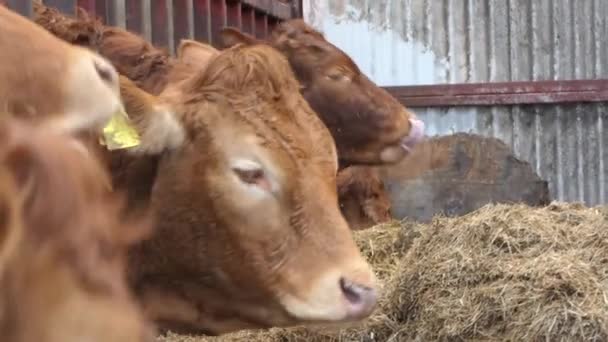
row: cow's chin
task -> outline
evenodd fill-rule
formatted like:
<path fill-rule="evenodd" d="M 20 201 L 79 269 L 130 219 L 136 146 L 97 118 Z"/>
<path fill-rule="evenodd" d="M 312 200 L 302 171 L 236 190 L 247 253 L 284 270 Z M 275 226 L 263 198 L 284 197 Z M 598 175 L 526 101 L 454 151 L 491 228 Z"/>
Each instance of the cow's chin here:
<path fill-rule="evenodd" d="M 265 301 L 241 298 L 237 299 L 238 295 L 230 296 L 229 293 L 210 291 L 205 298 L 176 298 L 170 299 L 164 294 L 162 302 L 156 303 L 165 314 L 154 319 L 161 333 L 169 331 L 182 334 L 218 336 L 244 330 L 254 330 L 278 327 L 290 327 L 300 325 L 323 325 L 342 324 L 357 321 L 365 318 L 370 315 L 375 307 L 375 294 L 367 300 L 353 303 L 345 297 L 344 292 L 336 282 L 336 274 L 330 274 L 315 282 L 305 295 L 295 294 L 284 294 L 279 296 L 277 301 L 266 297 Z"/>

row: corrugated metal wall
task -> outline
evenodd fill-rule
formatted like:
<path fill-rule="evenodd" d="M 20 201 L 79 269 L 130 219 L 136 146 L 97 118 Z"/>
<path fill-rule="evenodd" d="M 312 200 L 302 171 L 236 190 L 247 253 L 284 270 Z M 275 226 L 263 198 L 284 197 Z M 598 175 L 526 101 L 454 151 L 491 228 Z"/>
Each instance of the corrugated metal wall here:
<path fill-rule="evenodd" d="M 608 78 L 608 1 L 604 0 L 303 0 L 303 13 L 305 20 L 324 32 L 328 39 L 351 55 L 364 72 L 381 86 L 427 84 L 515 81 L 590 79 Z M 605 104 L 503 106 L 485 107 L 415 108 L 427 125 L 429 136 L 454 132 L 473 132 L 500 138 L 512 147 L 518 156 L 530 162 L 540 175 L 550 183 L 551 195 L 558 200 L 583 201 L 588 204 L 605 203 L 608 195 L 608 171 L 605 133 L 608 118 Z"/>

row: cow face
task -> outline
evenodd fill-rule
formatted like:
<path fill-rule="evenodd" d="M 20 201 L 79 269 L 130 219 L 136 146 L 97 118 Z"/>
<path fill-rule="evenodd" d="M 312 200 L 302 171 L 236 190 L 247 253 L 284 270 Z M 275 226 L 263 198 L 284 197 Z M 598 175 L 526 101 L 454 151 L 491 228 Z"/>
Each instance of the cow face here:
<path fill-rule="evenodd" d="M 164 327 L 179 331 L 219 334 L 241 329 L 292 325 L 302 323 L 341 322 L 361 319 L 368 316 L 375 307 L 377 295 L 374 274 L 356 247 L 348 227 L 338 208 L 336 186 L 337 155 L 333 140 L 329 132 L 299 93 L 297 82 L 285 58 L 275 50 L 265 45 L 252 45 L 224 50 L 212 59 L 207 66 L 179 84 L 168 88 L 159 99 L 181 128 L 180 143 L 162 152 L 151 197 L 157 220 L 157 234 L 136 251 L 132 265 L 133 272 L 138 272 L 136 287 L 143 300 L 146 312 Z M 161 150 L 146 148 L 148 142 L 143 139 L 139 152 Z M 147 96 L 124 96 L 133 100 Z M 139 108 L 161 108 L 141 104 Z M 149 122 L 145 127 L 160 127 Z M 177 127 L 166 123 L 163 127 Z"/>
<path fill-rule="evenodd" d="M 391 220 L 391 203 L 378 170 L 372 167 L 362 166 L 351 166 L 342 170 L 338 173 L 337 182 L 340 207 L 343 214 L 352 229 L 357 230 L 368 228 Z"/>
<path fill-rule="evenodd" d="M 424 124 L 384 90 L 376 85 L 363 74 L 349 56 L 326 40 L 322 35 L 299 19 L 282 22 L 273 33 L 269 43 L 285 55 L 301 84 L 301 92 L 310 105 L 317 113 L 330 130 L 336 142 L 341 163 L 345 166 L 349 164 L 391 164 L 400 161 L 421 138 L 424 130 Z M 237 44 L 252 44 L 260 42 L 253 37 L 232 28 L 226 28 L 222 32 L 224 46 L 233 46 Z"/>

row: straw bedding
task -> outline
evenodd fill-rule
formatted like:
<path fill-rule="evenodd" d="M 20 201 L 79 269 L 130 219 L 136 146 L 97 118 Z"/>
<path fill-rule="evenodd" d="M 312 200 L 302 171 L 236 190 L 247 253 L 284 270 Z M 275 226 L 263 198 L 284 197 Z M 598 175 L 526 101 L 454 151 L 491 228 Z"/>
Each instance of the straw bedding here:
<path fill-rule="evenodd" d="M 437 217 L 429 224 L 415 224 L 406 222 L 386 224 L 354 233 L 363 252 L 372 264 L 383 284 L 383 297 L 376 313 L 364 323 L 347 327 L 318 327 L 248 331 L 211 338 L 182 336 L 171 334 L 158 339 L 165 342 L 242 341 L 436 341 L 603 341 L 608 340 L 608 208 L 588 208 L 581 205 L 554 203 L 544 208 L 533 208 L 523 205 L 488 205 L 468 215 L 456 218 Z"/>

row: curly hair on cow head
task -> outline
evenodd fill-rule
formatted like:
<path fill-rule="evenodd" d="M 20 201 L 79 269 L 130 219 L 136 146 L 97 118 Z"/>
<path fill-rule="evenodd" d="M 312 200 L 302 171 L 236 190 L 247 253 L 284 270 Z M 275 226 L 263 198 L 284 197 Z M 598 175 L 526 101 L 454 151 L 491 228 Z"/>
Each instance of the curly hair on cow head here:
<path fill-rule="evenodd" d="M 103 36 L 103 24 L 99 19 L 88 14 L 84 9 L 77 7 L 77 18 L 67 16 L 55 8 L 51 8 L 44 5 L 41 0 L 36 0 L 33 2 L 34 16 L 34 21 L 46 29 L 59 38 L 73 44 L 86 47 L 98 52 Z"/>
<path fill-rule="evenodd" d="M 105 26 L 100 19 L 88 13 L 78 6 L 76 18 L 69 16 L 54 8 L 45 6 L 40 0 L 36 0 L 34 4 L 35 22 L 59 38 L 70 43 L 90 48 L 108 59 L 120 73 L 125 75 L 144 90 L 154 94 L 159 94 L 166 85 L 171 63 L 170 53 L 165 49 L 156 48 L 141 36 L 118 27 Z"/>
<path fill-rule="evenodd" d="M 242 93 L 248 92 L 253 95 L 266 99 L 273 99 L 286 98 L 293 94 L 298 93 L 299 85 L 285 57 L 277 51 L 269 46 L 260 44 L 250 46 L 240 45 L 224 50 L 209 62 L 206 68 L 200 71 L 198 75 L 192 79 L 189 85 L 195 89 L 203 88 L 212 91 L 216 89 L 225 89 L 236 90 Z"/>

